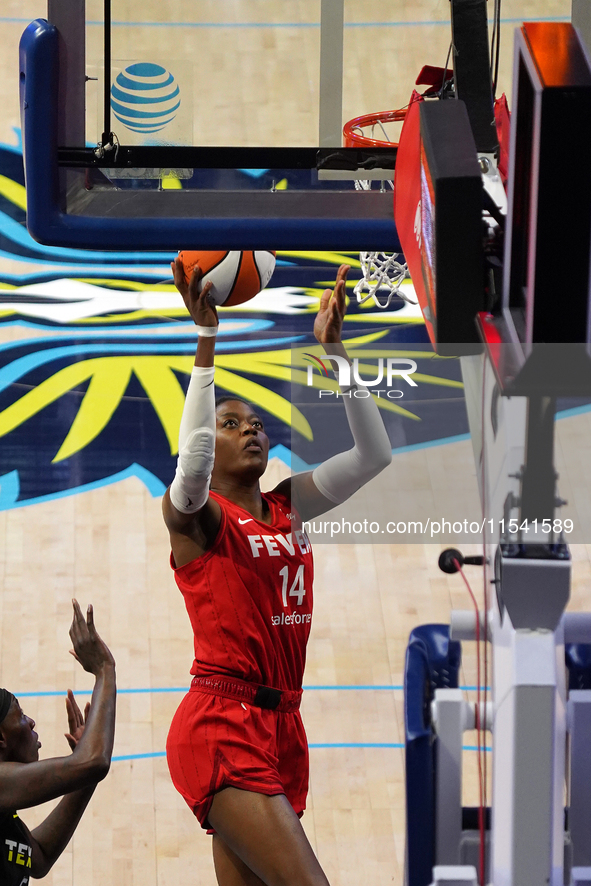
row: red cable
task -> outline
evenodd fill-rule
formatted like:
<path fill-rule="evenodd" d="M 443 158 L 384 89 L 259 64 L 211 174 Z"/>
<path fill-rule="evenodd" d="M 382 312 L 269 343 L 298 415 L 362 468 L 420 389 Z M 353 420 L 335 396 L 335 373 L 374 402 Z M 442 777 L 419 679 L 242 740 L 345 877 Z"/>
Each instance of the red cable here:
<path fill-rule="evenodd" d="M 487 786 L 488 782 L 486 744 L 486 715 L 488 699 L 488 568 L 486 537 L 486 529 L 483 535 L 483 601 L 485 617 L 484 646 L 484 684 L 483 689 L 485 718 L 482 730 L 483 740 L 479 747 L 484 746 L 484 751 L 478 751 L 483 754 L 482 799 L 479 816 L 481 859 L 481 882 L 484 886 L 486 869 L 486 841 L 485 814 L 488 806 L 487 797 Z M 487 516 L 486 457 L 485 411 L 486 389 L 486 372 L 489 362 L 485 360 L 483 365 L 481 399 L 481 435 L 482 447 L 480 460 L 481 470 L 482 516 L 485 521 Z"/>
<path fill-rule="evenodd" d="M 483 687 L 485 720 L 483 728 L 484 749 L 483 756 L 483 818 L 487 807 L 487 770 L 486 735 L 486 714 L 488 702 L 488 647 L 487 643 L 488 639 L 488 590 L 486 560 L 486 546 L 483 553 L 484 567 L 484 576 L 483 599 L 485 616 L 486 622 L 485 621 L 484 646 L 484 678 Z M 486 854 L 486 843 L 484 838 L 484 847 L 483 854 Z"/>

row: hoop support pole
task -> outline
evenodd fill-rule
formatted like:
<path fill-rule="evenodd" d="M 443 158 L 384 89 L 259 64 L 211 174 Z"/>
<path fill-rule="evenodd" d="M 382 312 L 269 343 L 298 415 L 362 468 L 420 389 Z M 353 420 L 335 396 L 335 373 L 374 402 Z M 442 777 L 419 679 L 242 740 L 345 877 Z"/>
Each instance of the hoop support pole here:
<path fill-rule="evenodd" d="M 319 147 L 341 147 L 343 77 L 343 42 L 344 20 L 344 0 L 321 0 L 320 41 L 319 127 Z"/>

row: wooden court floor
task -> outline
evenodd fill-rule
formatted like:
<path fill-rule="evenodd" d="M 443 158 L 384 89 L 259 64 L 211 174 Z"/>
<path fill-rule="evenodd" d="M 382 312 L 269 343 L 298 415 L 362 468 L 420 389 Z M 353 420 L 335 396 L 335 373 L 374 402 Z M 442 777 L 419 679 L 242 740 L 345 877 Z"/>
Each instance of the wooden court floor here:
<path fill-rule="evenodd" d="M 71 686 L 83 702 L 92 682 L 68 654 L 71 597 L 94 604 L 97 626 L 117 659 L 119 688 L 116 742 L 111 772 L 99 788 L 70 845 L 45 881 L 50 886 L 214 886 L 209 841 L 171 784 L 163 752 L 169 723 L 187 685 L 193 635 L 168 563 L 169 547 L 158 501 L 136 477 L 120 483 L 52 501 L 0 512 L 0 684 L 18 692 L 24 709 L 36 720 L 45 756 L 67 754 L 64 691 Z M 429 622 L 448 622 L 451 608 L 470 608 L 461 579 L 443 575 L 437 568 L 438 545 L 412 544 L 317 545 L 316 550 L 315 612 L 305 679 L 303 714 L 310 744 L 311 778 L 309 805 L 302 822 L 333 886 L 402 884 L 404 856 L 404 737 L 401 683 L 407 637 L 412 627 Z M 345 32 L 348 57 L 345 117 L 405 103 L 422 63 L 443 64 L 449 41 L 447 0 L 409 4 L 398 0 L 388 4 L 387 18 L 401 23 L 394 27 L 351 27 Z M 393 487 L 419 474 L 438 501 L 454 494 L 453 478 L 460 473 L 469 478 L 467 496 L 475 494 L 471 445 L 464 441 L 396 456 L 390 469 Z M 10 141 L 18 124 L 18 39 L 28 20 L 45 15 L 45 3 L 28 0 L 5 0 L 0 11 L 0 140 Z M 268 74 L 275 111 L 254 130 L 252 117 L 227 108 L 218 120 L 219 141 L 251 143 L 266 124 L 280 141 L 297 116 L 302 143 L 314 142 L 315 123 L 302 94 L 282 120 L 282 83 Z M 583 520 L 587 510 L 589 416 L 567 418 L 560 424 L 559 465 L 567 498 L 572 495 Z M 510 93 L 512 20 L 569 16 L 570 0 L 504 0 L 501 86 Z M 272 21 L 277 1 L 191 4 L 187 0 L 173 4 L 175 22 L 197 6 L 206 21 L 218 6 L 237 21 Z M 591 545 L 574 545 L 571 608 L 588 609 L 591 583 Z M 246 54 L 249 40 L 277 43 L 294 60 L 305 29 L 248 29 L 238 42 Z M 349 21 L 385 22 L 385 3 L 373 0 L 349 2 Z M 237 84 L 233 79 L 223 90 L 223 58 L 233 47 L 200 43 L 197 51 L 211 62 L 222 95 Z M 317 15 L 317 3 L 288 0 L 279 13 L 287 20 L 305 22 Z M 465 801 L 475 804 L 475 755 L 466 753 Z M 474 650 L 465 643 L 462 685 L 473 686 L 476 681 Z M 165 55 L 180 34 L 158 28 L 158 52 Z M 265 482 L 270 489 L 287 469 L 277 460 L 271 464 Z M 119 2 L 117 16 L 132 21 L 141 4 Z M 29 827 L 46 815 L 51 804 L 22 814 Z M 0 259 L 3 273 L 19 274 L 20 262 L 5 256 Z M 304 52 L 312 73 L 316 64 L 313 41 L 306 41 Z M 142 49 L 150 51 L 156 30 L 141 33 Z M 190 52 L 196 31 L 181 34 Z M 473 584 L 481 595 L 480 570 L 474 569 Z M 476 544 L 461 546 L 466 553 L 480 552 Z M 15 333 L 0 329 L 2 342 Z M 216 41 L 213 28 L 202 40 Z M 281 76 L 288 80 L 291 67 L 286 64 Z M 142 3 L 142 15 L 148 16 L 150 3 Z M 121 44 L 121 58 L 131 49 Z"/>

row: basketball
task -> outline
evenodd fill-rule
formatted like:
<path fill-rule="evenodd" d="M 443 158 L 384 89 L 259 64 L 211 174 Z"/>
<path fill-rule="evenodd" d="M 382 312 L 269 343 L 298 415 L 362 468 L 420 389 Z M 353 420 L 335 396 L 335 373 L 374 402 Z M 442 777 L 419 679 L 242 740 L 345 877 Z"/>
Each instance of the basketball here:
<path fill-rule="evenodd" d="M 203 274 L 199 287 L 209 280 L 212 284 L 211 294 L 217 306 L 231 306 L 241 304 L 251 299 L 267 286 L 275 266 L 275 252 L 264 250 L 259 251 L 182 251 L 178 254 L 184 267 L 186 281 L 189 282 L 194 267 L 198 264 Z"/>

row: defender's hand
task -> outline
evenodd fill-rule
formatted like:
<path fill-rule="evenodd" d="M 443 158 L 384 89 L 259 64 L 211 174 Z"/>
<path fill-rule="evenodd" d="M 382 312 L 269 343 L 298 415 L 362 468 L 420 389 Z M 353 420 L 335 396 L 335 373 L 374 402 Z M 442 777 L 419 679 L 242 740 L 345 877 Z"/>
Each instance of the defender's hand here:
<path fill-rule="evenodd" d="M 334 289 L 326 289 L 321 297 L 318 311 L 314 326 L 314 333 L 317 341 L 322 344 L 341 342 L 342 323 L 346 312 L 346 281 L 350 266 L 346 265 L 341 265 L 337 273 Z"/>
<path fill-rule="evenodd" d="M 73 620 L 69 633 L 74 648 L 70 652 L 82 666 L 85 670 L 97 676 L 105 666 L 114 667 L 115 661 L 109 649 L 96 631 L 93 619 L 93 605 L 88 605 L 86 621 L 83 616 L 78 601 L 72 600 L 74 612 Z"/>
<path fill-rule="evenodd" d="M 66 706 L 69 732 L 64 734 L 73 752 L 84 732 L 85 725 L 90 708 L 90 703 L 85 704 L 84 717 L 73 695 L 72 690 L 68 689 L 66 700 Z"/>

